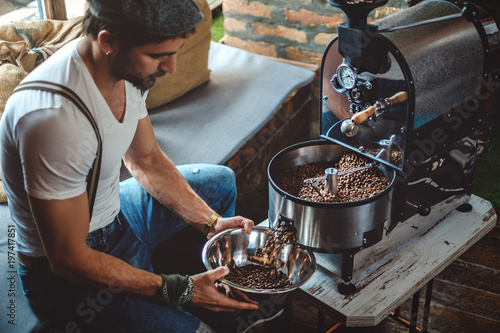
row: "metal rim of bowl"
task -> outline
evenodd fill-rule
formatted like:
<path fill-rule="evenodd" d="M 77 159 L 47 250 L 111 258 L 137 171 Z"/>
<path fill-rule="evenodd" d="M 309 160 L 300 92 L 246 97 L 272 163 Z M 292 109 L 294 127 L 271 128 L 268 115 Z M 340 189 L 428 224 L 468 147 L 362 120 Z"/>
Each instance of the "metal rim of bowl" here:
<path fill-rule="evenodd" d="M 307 282 L 312 276 L 316 270 L 316 261 L 314 255 L 308 250 L 298 247 L 294 247 L 306 252 L 311 262 L 311 273 L 301 281 L 290 286 L 285 288 L 269 289 L 263 289 L 249 288 L 232 282 L 221 277 L 220 281 L 229 286 L 242 291 L 245 292 L 257 294 L 276 294 L 287 293 L 294 290 L 298 288 Z M 207 253 L 209 248 L 211 247 L 213 243 L 223 236 L 232 232 L 237 231 L 246 232 L 241 228 L 232 228 L 223 231 L 215 235 L 207 241 L 203 249 L 202 254 L 202 259 L 205 266 L 208 271 L 214 270 L 208 261 Z M 262 231 L 264 232 L 269 231 L 273 232 L 274 231 L 270 228 L 259 226 L 254 226 L 252 231 Z"/>

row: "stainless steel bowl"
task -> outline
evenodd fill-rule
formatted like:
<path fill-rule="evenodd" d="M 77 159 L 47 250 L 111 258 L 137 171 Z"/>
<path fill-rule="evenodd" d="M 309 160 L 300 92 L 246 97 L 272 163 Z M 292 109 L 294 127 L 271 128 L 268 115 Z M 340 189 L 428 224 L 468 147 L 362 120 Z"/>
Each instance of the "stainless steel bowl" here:
<path fill-rule="evenodd" d="M 263 260 L 261 254 L 266 241 L 272 234 L 273 230 L 265 227 L 256 226 L 249 235 L 242 229 L 228 229 L 212 237 L 205 245 L 202 254 L 203 262 L 208 270 L 212 270 L 222 266 L 227 266 L 230 268 L 239 267 L 250 264 L 261 264 Z M 314 274 L 316 267 L 316 263 L 313 253 L 294 246 L 286 245 L 279 254 L 282 266 L 277 269 L 283 272 L 291 280 L 291 285 L 285 288 L 273 289 L 256 289 L 245 287 L 224 279 L 221 281 L 229 286 L 250 294 L 276 294 L 287 293 L 303 285 Z"/>

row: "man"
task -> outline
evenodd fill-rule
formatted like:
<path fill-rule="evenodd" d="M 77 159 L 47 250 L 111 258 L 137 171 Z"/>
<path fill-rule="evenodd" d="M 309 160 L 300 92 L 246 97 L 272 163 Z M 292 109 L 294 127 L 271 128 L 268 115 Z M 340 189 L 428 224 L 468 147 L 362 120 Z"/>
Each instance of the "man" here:
<path fill-rule="evenodd" d="M 2 171 L 12 217 L 17 229 L 17 248 L 19 256 L 19 271 L 25 293 L 35 308 L 59 320 L 61 329 L 73 332 L 85 331 L 166 332 L 200 332 L 211 331 L 208 326 L 178 306 L 185 304 L 220 311 L 256 310 L 259 306 L 245 297 L 239 301 L 220 293 L 215 282 L 229 272 L 224 268 L 191 276 L 154 274 L 150 257 L 155 247 L 188 224 L 210 236 L 225 229 L 242 226 L 249 233 L 254 222 L 239 216 L 233 218 L 235 194 L 234 175 L 230 169 L 220 166 L 199 165 L 176 168 L 158 146 L 146 111 L 144 91 L 150 88 L 159 76 L 175 71 L 176 53 L 183 45 L 185 37 L 203 18 L 193 0 L 91 0 L 83 24 L 85 36 L 66 45 L 30 74 L 24 81 L 48 80 L 72 89 L 89 108 L 102 136 L 103 156 L 97 192 L 91 219 L 86 189 L 88 173 L 96 156 L 97 139 L 90 122 L 72 102 L 57 94 L 35 90 L 20 91 L 13 94 L 7 103 L 0 128 Z M 134 177 L 119 184 L 121 159 Z"/>

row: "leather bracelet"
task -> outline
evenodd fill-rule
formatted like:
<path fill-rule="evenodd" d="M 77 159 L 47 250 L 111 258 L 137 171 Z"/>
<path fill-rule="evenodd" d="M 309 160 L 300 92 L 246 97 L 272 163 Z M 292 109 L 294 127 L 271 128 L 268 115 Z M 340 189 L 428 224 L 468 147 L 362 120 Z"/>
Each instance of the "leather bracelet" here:
<path fill-rule="evenodd" d="M 220 217 L 220 215 L 216 213 L 214 213 L 205 224 L 203 227 L 202 232 L 205 237 L 207 236 L 210 230 L 215 223 Z"/>

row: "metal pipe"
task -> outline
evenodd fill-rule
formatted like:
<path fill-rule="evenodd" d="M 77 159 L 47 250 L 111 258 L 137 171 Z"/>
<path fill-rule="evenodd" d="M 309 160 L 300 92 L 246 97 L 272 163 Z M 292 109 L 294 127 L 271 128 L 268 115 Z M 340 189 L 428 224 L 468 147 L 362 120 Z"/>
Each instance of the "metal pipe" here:
<path fill-rule="evenodd" d="M 380 151 L 377 153 L 376 157 L 389 162 L 391 161 L 392 149 L 393 145 L 393 141 L 392 141 L 388 139 L 384 139 L 379 141 L 379 144 L 381 147 Z"/>
<path fill-rule="evenodd" d="M 422 328 L 421 333 L 426 333 L 428 328 L 428 323 L 430 312 L 430 305 L 432 297 L 432 295 L 433 283 L 434 279 L 432 279 L 427 283 L 425 300 L 424 307 L 424 312 L 423 317 Z"/>
<path fill-rule="evenodd" d="M 44 19 L 43 10 L 41 2 L 41 0 L 37 0 L 37 4 L 39 15 L 39 19 L 42 20 Z"/>

